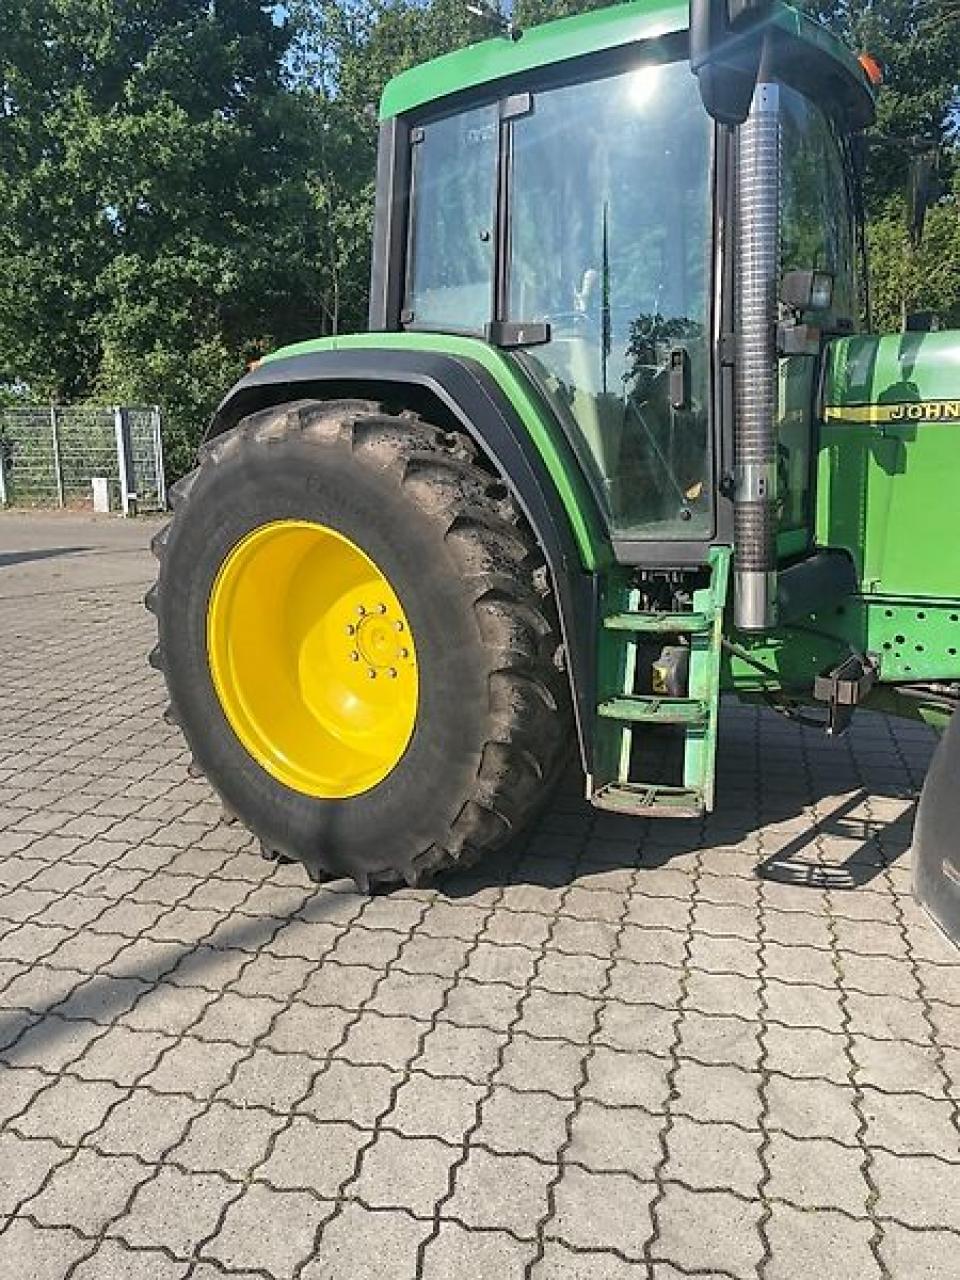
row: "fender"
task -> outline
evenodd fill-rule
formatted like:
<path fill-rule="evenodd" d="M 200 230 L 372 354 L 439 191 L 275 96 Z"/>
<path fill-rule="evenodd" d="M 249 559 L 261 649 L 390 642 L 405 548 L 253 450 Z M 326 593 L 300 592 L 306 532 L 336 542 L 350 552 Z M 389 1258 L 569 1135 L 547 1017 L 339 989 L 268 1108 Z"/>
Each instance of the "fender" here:
<path fill-rule="evenodd" d="M 238 382 L 217 408 L 205 438 L 211 438 L 233 428 L 244 417 L 260 409 L 295 398 L 368 397 L 376 387 L 408 393 L 413 388 L 438 402 L 473 440 L 500 474 L 529 522 L 547 562 L 555 592 L 582 762 L 586 772 L 591 772 L 596 691 L 599 578 L 592 565 L 585 565 L 567 512 L 546 465 L 513 403 L 487 369 L 468 357 L 440 352 L 357 347 L 319 350 L 270 358 Z M 579 464 L 567 443 L 565 465 L 579 472 Z M 588 512 L 592 529 L 604 528 L 599 510 Z"/>

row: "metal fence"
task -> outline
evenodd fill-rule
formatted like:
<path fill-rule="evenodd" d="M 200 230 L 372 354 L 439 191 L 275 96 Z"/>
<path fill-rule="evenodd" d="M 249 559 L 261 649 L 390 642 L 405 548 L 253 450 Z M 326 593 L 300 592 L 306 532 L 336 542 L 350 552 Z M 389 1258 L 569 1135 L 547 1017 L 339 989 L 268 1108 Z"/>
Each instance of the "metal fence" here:
<path fill-rule="evenodd" d="M 160 410 L 156 406 L 72 407 L 55 405 L 39 408 L 0 408 L 0 507 L 64 507 L 81 508 L 93 506 L 93 480 L 99 476 L 108 496 L 110 509 L 134 516 L 137 511 L 164 511 L 166 504 L 163 443 L 160 437 Z"/>
<path fill-rule="evenodd" d="M 110 509 L 129 514 L 166 509 L 166 498 L 159 408 L 155 406 L 75 407 L 53 406 L 0 408 L 0 506 L 50 506 L 81 509 L 93 507 L 93 480 L 99 476 L 105 483 Z"/>

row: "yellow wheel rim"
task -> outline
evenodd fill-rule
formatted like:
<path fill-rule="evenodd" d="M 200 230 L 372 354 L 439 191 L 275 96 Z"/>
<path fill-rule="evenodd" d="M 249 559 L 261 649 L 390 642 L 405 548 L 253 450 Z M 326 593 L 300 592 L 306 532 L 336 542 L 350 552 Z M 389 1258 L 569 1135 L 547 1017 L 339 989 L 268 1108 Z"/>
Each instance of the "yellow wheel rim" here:
<path fill-rule="evenodd" d="M 398 764 L 411 738 L 417 714 L 418 678 L 413 637 L 400 601 L 382 571 L 353 541 L 331 528 L 304 521 L 275 521 L 255 529 L 234 547 L 219 570 L 210 596 L 207 619 L 208 656 L 213 682 L 226 718 L 249 754 L 272 776 L 290 788 L 310 796 L 331 798 L 356 796 L 381 782 Z"/>

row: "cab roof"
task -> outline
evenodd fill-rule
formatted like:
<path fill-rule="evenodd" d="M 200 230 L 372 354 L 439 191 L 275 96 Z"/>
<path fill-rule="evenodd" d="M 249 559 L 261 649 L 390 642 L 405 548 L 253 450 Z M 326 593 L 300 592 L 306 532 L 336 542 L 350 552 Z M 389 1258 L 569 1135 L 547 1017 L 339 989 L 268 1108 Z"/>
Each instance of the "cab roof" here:
<path fill-rule="evenodd" d="M 586 55 L 623 48 L 640 42 L 687 31 L 690 11 L 687 0 L 630 0 L 621 4 L 554 21 L 523 31 L 515 38 L 505 35 L 488 39 L 411 68 L 388 82 L 381 98 L 380 119 L 387 120 L 452 95 Z M 820 24 L 786 4 L 777 4 L 771 21 L 778 30 L 833 60 L 832 73 L 843 72 L 852 97 L 861 99 L 863 120 L 857 126 L 870 122 L 874 97 L 872 87 L 856 56 Z"/>

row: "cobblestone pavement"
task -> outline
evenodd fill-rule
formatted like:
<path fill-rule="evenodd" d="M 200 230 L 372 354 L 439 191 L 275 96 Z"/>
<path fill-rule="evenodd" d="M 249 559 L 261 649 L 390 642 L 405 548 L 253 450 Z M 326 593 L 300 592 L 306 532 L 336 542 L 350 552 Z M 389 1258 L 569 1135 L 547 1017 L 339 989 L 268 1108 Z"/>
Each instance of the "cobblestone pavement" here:
<path fill-rule="evenodd" d="M 730 707 L 723 723 L 719 811 L 705 822 L 637 823 L 591 812 L 572 778 L 523 847 L 476 872 L 427 890 L 364 898 L 343 882 L 315 889 L 297 868 L 262 862 L 241 828 L 225 825 L 205 784 L 188 776 L 183 743 L 159 718 L 165 695 L 145 660 L 153 625 L 139 603 L 152 572 L 145 524 L 6 515 L 0 531 L 0 1277 L 89 1280 L 242 1277 L 608 1280 L 713 1276 L 768 1280 L 957 1277 L 960 1266 L 960 956 L 915 907 L 908 888 L 912 804 L 933 744 L 926 730 L 864 714 L 837 744 L 750 709 Z"/>

